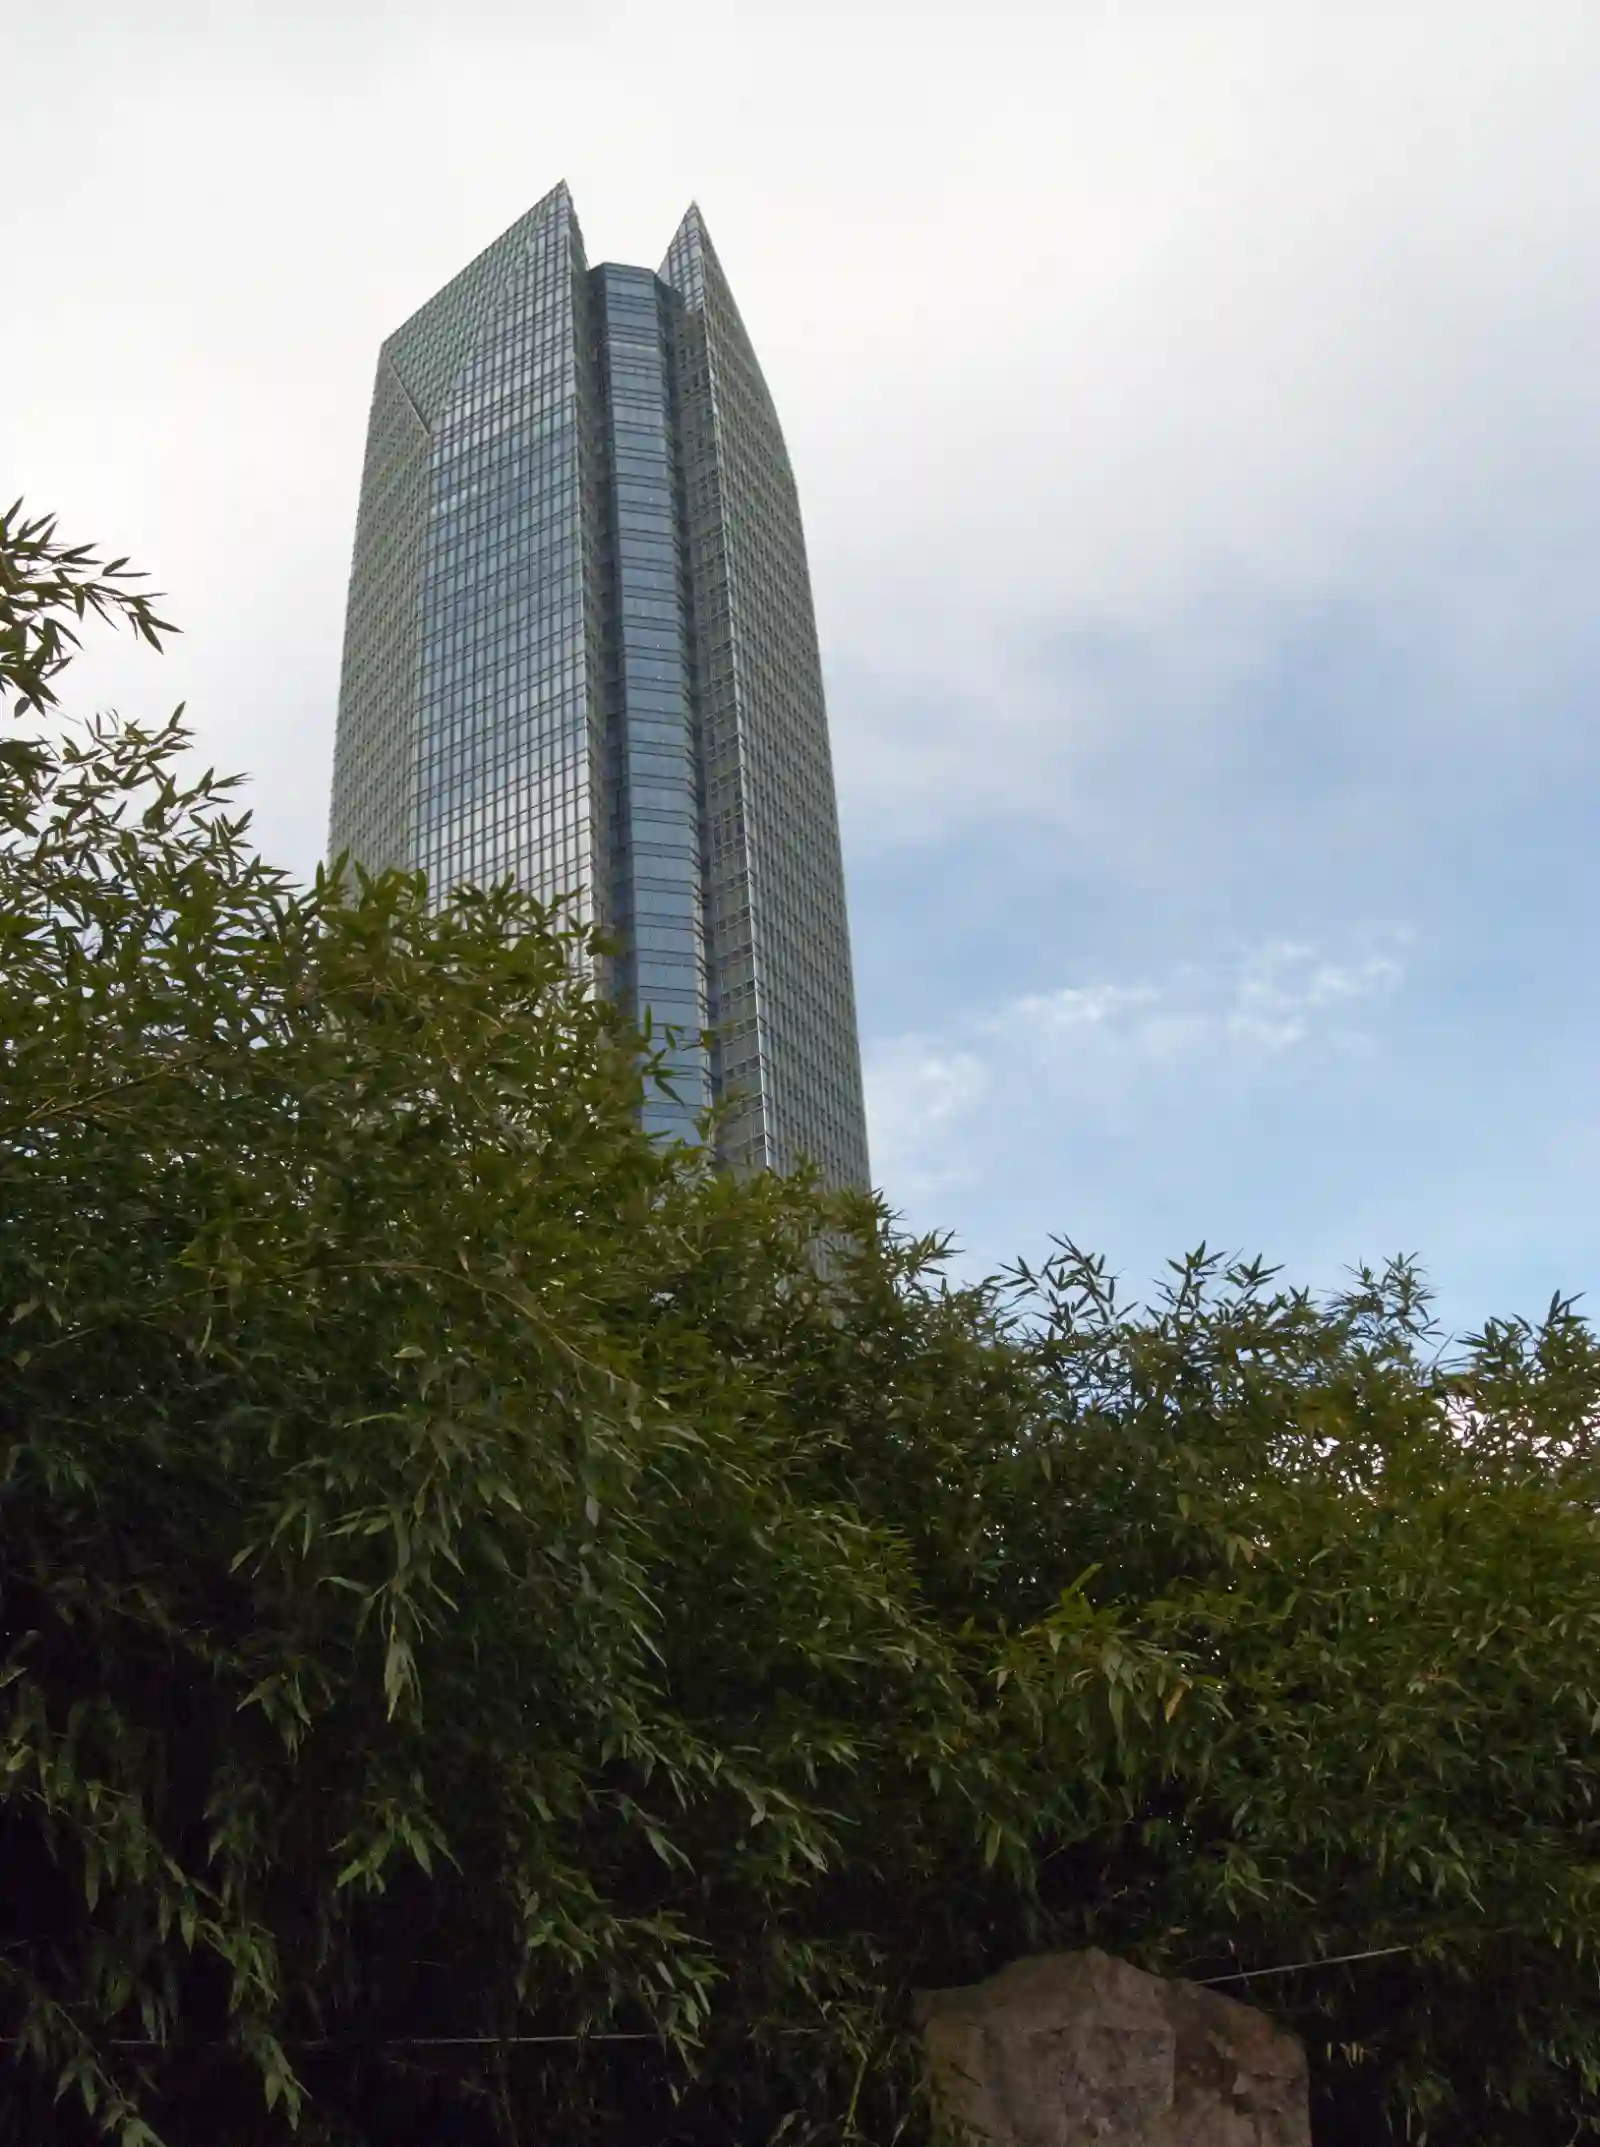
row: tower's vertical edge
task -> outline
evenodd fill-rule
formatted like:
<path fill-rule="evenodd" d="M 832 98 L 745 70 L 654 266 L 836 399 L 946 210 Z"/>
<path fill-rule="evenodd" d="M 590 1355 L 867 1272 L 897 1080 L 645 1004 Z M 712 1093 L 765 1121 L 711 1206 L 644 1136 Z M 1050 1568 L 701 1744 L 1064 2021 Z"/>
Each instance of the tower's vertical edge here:
<path fill-rule="evenodd" d="M 413 804 L 422 546 L 427 520 L 430 438 L 425 421 L 401 382 L 386 347 L 379 360 L 368 431 L 348 599 L 329 829 L 330 855 L 350 853 L 373 872 L 409 864 L 408 833 Z"/>
<path fill-rule="evenodd" d="M 673 241 L 661 273 L 682 299 L 677 349 L 705 810 L 706 931 L 716 1090 L 731 1104 L 721 1154 L 734 1167 L 786 1170 L 807 1156 L 837 1185 L 868 1183 L 867 1146 L 836 800 L 812 597 L 797 492 L 779 422 L 746 331 L 697 209 L 691 207 Z"/>
<path fill-rule="evenodd" d="M 569 898 L 572 922 L 605 922 L 607 875 L 599 618 L 593 586 L 595 545 L 590 438 L 595 427 L 583 241 L 564 188 L 542 205 L 500 267 L 492 297 L 463 347 L 435 415 L 429 527 L 424 547 L 415 856 L 437 889 L 510 875 L 542 899 Z"/>
<path fill-rule="evenodd" d="M 380 362 L 352 581 L 332 820 L 334 848 L 349 847 L 366 865 L 423 867 L 435 889 L 511 875 L 541 897 L 570 896 L 575 922 L 604 922 L 607 884 L 597 466 L 600 451 L 583 240 L 564 184 L 543 199 L 387 341 Z"/>

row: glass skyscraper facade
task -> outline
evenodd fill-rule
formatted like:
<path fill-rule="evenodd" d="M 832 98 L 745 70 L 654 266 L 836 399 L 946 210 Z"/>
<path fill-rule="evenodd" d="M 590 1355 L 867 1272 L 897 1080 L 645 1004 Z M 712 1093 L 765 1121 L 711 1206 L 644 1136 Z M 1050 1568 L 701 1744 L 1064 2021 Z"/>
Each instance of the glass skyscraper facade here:
<path fill-rule="evenodd" d="M 683 1033 L 671 1060 L 678 1103 L 652 1096 L 644 1111 L 652 1130 L 684 1136 L 712 1098 L 726 1103 L 718 1159 L 735 1169 L 789 1169 L 808 1156 L 834 1185 L 866 1185 L 868 1164 L 835 795 L 809 578 L 795 484 L 772 399 L 697 208 L 685 215 L 659 272 L 607 263 L 590 270 L 566 186 L 548 195 L 387 340 L 380 356 L 367 443 L 348 610 L 329 838 L 368 868 L 423 867 L 436 888 L 509 876 L 606 932 L 620 951 L 598 982 L 636 1017 Z"/>

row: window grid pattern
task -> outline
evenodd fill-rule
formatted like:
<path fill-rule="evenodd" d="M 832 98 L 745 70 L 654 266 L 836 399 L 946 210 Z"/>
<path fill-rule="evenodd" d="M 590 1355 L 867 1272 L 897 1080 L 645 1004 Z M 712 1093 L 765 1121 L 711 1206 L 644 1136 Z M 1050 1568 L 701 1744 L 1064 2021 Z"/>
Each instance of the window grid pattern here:
<path fill-rule="evenodd" d="M 452 382 L 435 426 L 429 525 L 425 545 L 414 856 L 437 888 L 514 877 L 544 901 L 567 896 L 575 922 L 602 920 L 603 833 L 599 821 L 599 700 L 585 599 L 584 472 L 586 303 L 581 239 L 567 200 L 557 197 L 507 265 L 495 302 Z"/>
<path fill-rule="evenodd" d="M 330 837 L 370 867 L 422 866 L 435 888 L 508 877 L 614 933 L 621 952 L 592 981 L 656 1024 L 687 1032 L 672 1061 L 680 1101 L 646 1104 L 651 1128 L 681 1137 L 710 1095 L 732 1101 L 718 1156 L 733 1167 L 789 1169 L 805 1154 L 836 1184 L 866 1184 L 867 1157 L 838 833 L 822 683 L 798 502 L 779 424 L 731 295 L 696 210 L 690 209 L 660 274 L 608 264 L 590 273 L 566 187 L 549 194 L 389 339 L 379 360 L 352 575 Z M 717 1038 L 709 1059 L 693 1036 L 707 1026 Z"/>
<path fill-rule="evenodd" d="M 676 1032 L 666 1067 L 672 1094 L 652 1093 L 644 1108 L 645 1124 L 669 1138 L 694 1139 L 696 1119 L 710 1100 L 710 1070 L 699 1038 L 707 1023 L 707 983 L 701 909 L 700 818 L 679 477 L 664 288 L 649 270 L 606 264 L 592 275 L 609 445 L 606 668 L 613 877 L 613 931 L 622 949 L 615 988 L 634 1019 Z"/>
<path fill-rule="evenodd" d="M 415 865 L 416 767 L 424 544 L 428 529 L 434 430 L 452 381 L 491 318 L 507 275 L 535 232 L 572 208 L 566 189 L 560 185 L 509 229 L 387 340 L 380 356 L 369 428 L 350 584 L 330 820 L 330 852 L 348 851 L 370 870 Z"/>
<path fill-rule="evenodd" d="M 806 1155 L 837 1185 L 866 1185 L 868 1159 L 837 812 L 819 655 L 799 504 L 782 432 L 746 331 L 697 209 L 690 208 L 661 272 L 682 299 L 678 360 L 701 737 L 711 1018 L 719 1040 L 714 1076 L 719 1093 L 739 1100 L 726 1129 L 724 1155 L 736 1167 L 788 1170 Z"/>
<path fill-rule="evenodd" d="M 369 426 L 347 611 L 329 834 L 330 855 L 349 853 L 375 872 L 407 862 L 416 720 L 416 678 L 420 641 L 419 599 L 428 481 L 430 436 L 386 354 L 380 361 Z"/>

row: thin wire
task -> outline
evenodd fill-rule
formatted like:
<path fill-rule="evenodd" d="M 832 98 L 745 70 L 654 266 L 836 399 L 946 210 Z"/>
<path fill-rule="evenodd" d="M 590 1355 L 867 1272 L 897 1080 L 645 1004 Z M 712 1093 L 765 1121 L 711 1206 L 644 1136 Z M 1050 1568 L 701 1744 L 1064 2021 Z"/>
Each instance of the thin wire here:
<path fill-rule="evenodd" d="M 590 2043 L 662 2042 L 661 2036 L 645 2031 L 616 2031 L 594 2034 L 547 2034 L 508 2036 L 454 2036 L 386 2038 L 379 2044 L 385 2048 L 509 2047 Z M 1294 1963 L 1244 1970 L 1207 1978 L 1185 1979 L 1207 1987 L 1414 1952 L 1422 1942 L 1417 1941 Z M 359 2045 L 327 2039 L 291 2039 L 291 2047 L 310 2051 Z M 166 2049 L 172 2046 L 153 2040 L 113 2040 L 108 2047 L 130 2050 Z"/>
<path fill-rule="evenodd" d="M 530 2045 L 559 2045 L 583 2043 L 660 2042 L 660 2037 L 647 2031 L 590 2034 L 546 2034 L 507 2036 L 451 2036 L 383 2038 L 377 2047 L 500 2047 Z M 287 2038 L 288 2046 L 303 2050 L 363 2047 L 357 2039 L 309 2038 Z M 171 2049 L 171 2044 L 152 2039 L 114 2039 L 108 2047 L 126 2050 Z"/>
<path fill-rule="evenodd" d="M 1224 1975 L 1195 1980 L 1201 1988 L 1264 1976 L 1291 1973 L 1307 1969 L 1344 1964 L 1416 1951 L 1420 1941 L 1393 1945 L 1382 1948 L 1290 1964 L 1239 1971 Z"/>

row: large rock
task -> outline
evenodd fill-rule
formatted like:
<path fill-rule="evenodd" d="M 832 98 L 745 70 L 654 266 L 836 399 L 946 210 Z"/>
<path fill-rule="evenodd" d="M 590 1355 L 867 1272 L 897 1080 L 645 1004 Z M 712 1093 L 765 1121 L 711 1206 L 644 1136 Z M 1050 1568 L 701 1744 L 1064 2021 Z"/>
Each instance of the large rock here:
<path fill-rule="evenodd" d="M 953 2131 L 999 2147 L 1289 2147 L 1310 2147 L 1307 2068 L 1301 2043 L 1256 2010 L 1197 1985 L 1157 1978 L 1098 1951 L 1024 1958 L 980 1985 L 920 1995 L 918 2010 L 937 2103 Z"/>

